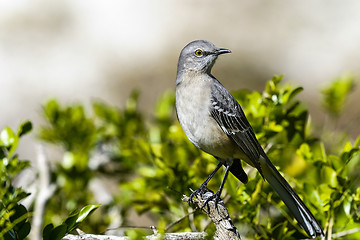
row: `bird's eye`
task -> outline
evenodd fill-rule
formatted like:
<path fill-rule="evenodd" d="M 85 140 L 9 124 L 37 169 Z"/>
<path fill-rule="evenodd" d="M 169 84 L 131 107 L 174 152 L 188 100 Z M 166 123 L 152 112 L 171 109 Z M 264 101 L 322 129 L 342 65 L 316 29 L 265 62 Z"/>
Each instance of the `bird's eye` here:
<path fill-rule="evenodd" d="M 195 55 L 199 57 L 203 55 L 203 51 L 199 49 L 198 48 L 195 52 Z"/>

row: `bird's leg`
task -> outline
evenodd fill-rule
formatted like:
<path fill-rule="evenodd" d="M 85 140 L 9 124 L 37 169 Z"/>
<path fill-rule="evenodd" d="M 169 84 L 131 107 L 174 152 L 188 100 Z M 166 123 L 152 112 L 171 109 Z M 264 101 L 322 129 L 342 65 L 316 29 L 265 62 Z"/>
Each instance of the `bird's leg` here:
<path fill-rule="evenodd" d="M 205 206 L 210 200 L 214 199 L 215 203 L 215 207 L 217 208 L 217 205 L 220 199 L 223 188 L 227 178 L 228 174 L 230 170 L 231 165 L 228 165 L 227 163 L 225 173 L 219 189 L 217 192 L 206 200 L 203 206 Z"/>
<path fill-rule="evenodd" d="M 189 204 L 193 203 L 193 200 L 192 200 L 194 196 L 195 196 L 200 192 L 204 190 L 204 188 L 206 188 L 208 183 L 215 174 L 220 168 L 223 164 L 221 161 L 216 167 L 210 174 L 207 178 L 201 185 L 199 188 L 199 189 L 196 190 L 191 193 L 188 201 Z"/>

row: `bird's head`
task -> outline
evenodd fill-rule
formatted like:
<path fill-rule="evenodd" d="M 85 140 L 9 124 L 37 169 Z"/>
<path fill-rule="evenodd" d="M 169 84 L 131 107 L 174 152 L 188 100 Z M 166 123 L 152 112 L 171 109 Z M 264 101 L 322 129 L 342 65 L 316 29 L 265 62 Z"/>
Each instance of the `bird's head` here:
<path fill-rule="evenodd" d="M 210 42 L 203 40 L 198 40 L 191 42 L 185 46 L 182 50 L 180 54 L 178 65 L 178 72 L 188 71 L 192 71 L 202 73 L 210 73 L 211 69 L 214 64 L 216 59 L 217 59 L 218 55 L 231 52 L 230 50 L 222 48 L 218 48 Z"/>

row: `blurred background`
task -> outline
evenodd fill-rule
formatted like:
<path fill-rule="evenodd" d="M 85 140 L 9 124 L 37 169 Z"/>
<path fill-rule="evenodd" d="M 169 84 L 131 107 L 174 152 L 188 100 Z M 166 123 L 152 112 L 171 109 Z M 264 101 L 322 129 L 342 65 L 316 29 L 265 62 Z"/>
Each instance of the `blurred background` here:
<path fill-rule="evenodd" d="M 117 1 L 88 1 L 4 0 L 0 2 L 0 128 L 8 125 L 14 129 L 22 121 L 28 119 L 34 123 L 35 131 L 21 142 L 20 151 L 22 158 L 33 159 L 36 144 L 34 136 L 41 119 L 41 105 L 51 98 L 56 98 L 65 103 L 79 102 L 89 105 L 93 99 L 100 99 L 110 104 L 121 107 L 133 89 L 141 90 L 140 108 L 151 114 L 154 102 L 165 90 L 174 89 L 178 56 L 182 48 L 189 42 L 196 39 L 206 39 L 218 46 L 231 49 L 232 54 L 221 57 L 213 70 L 214 75 L 230 90 L 246 89 L 263 90 L 266 81 L 276 74 L 285 74 L 285 81 L 305 88 L 301 96 L 309 106 L 313 119 L 321 124 L 322 115 L 319 111 L 319 91 L 332 79 L 348 73 L 358 76 L 360 71 L 360 1 L 285 1 L 275 0 L 231 1 L 221 2 L 212 0 L 184 1 L 159 0 L 155 1 L 139 0 Z M 360 91 L 356 90 L 349 99 L 348 106 L 339 122 L 340 127 L 356 136 L 359 132 L 358 120 L 360 116 L 358 105 Z"/>

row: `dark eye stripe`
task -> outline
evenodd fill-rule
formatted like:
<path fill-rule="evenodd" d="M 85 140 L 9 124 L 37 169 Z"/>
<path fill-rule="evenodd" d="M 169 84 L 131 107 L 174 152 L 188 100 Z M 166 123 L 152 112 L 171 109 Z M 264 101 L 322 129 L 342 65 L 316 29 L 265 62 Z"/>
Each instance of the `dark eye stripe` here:
<path fill-rule="evenodd" d="M 203 51 L 203 54 L 204 56 L 211 55 L 211 52 Z"/>

